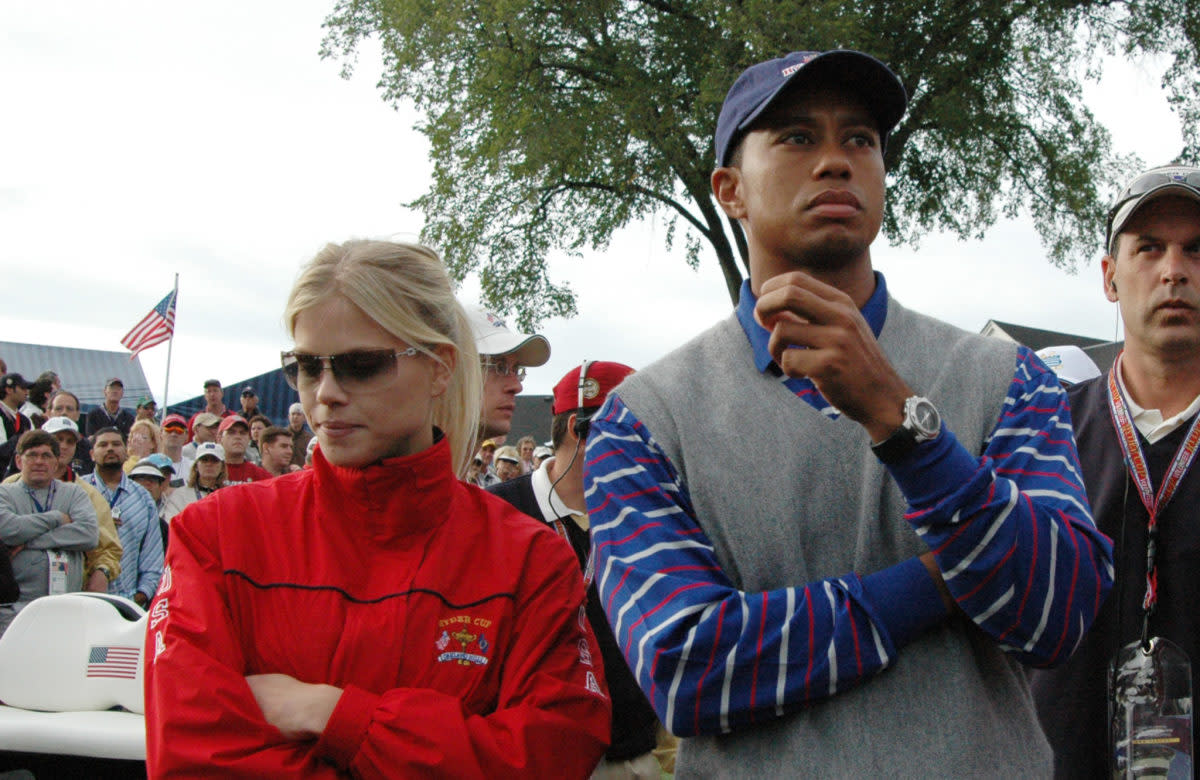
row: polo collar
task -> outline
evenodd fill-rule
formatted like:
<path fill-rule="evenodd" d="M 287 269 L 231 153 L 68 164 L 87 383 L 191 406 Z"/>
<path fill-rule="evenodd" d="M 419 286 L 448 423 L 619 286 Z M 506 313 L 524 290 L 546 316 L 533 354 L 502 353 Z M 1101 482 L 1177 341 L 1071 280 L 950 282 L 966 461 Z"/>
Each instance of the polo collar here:
<path fill-rule="evenodd" d="M 769 371 L 778 375 L 779 371 L 768 350 L 770 331 L 762 327 L 754 318 L 754 311 L 757 301 L 756 296 L 752 293 L 749 278 L 742 282 L 736 314 L 740 324 L 752 348 L 755 366 L 761 374 Z M 860 311 L 877 339 L 880 334 L 887 315 L 887 300 L 888 296 L 885 278 L 881 272 L 874 271 L 875 290 Z"/>

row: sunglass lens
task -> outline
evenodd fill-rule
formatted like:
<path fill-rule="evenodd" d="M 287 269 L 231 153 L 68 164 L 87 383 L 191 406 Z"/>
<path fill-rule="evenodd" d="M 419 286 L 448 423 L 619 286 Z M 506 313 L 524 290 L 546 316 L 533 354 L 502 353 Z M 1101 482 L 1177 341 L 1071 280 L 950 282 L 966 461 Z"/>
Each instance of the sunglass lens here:
<path fill-rule="evenodd" d="M 391 350 L 371 350 L 350 352 L 337 356 L 335 363 L 335 374 L 341 382 L 344 379 L 353 382 L 366 382 L 378 375 L 388 367 L 394 364 L 396 354 Z"/>

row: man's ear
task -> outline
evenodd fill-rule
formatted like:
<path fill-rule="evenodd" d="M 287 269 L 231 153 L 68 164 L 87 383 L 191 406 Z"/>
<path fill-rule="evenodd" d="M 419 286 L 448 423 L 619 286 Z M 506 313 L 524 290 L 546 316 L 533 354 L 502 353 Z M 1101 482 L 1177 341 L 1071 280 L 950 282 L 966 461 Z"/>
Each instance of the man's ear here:
<path fill-rule="evenodd" d="M 1115 284 L 1116 259 L 1110 255 L 1105 255 L 1101 261 L 1101 267 L 1103 276 L 1104 292 L 1107 299 L 1112 302 L 1116 302 L 1119 300 L 1116 283 Z"/>
<path fill-rule="evenodd" d="M 740 167 L 718 167 L 711 175 L 711 186 L 715 199 L 724 212 L 732 219 L 741 219 L 746 216 L 744 204 L 742 200 L 742 173 Z"/>

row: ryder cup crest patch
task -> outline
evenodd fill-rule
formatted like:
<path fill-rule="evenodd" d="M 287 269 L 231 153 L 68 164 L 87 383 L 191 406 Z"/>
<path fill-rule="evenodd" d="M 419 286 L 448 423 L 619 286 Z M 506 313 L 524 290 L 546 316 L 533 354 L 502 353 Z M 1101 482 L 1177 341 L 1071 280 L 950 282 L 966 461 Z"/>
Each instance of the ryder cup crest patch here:
<path fill-rule="evenodd" d="M 487 635 L 494 624 L 491 619 L 466 615 L 457 615 L 440 620 L 438 625 L 439 633 L 434 645 L 438 653 L 435 660 L 440 663 L 455 663 L 459 665 L 487 665 L 490 660 L 489 654 L 493 646 Z"/>

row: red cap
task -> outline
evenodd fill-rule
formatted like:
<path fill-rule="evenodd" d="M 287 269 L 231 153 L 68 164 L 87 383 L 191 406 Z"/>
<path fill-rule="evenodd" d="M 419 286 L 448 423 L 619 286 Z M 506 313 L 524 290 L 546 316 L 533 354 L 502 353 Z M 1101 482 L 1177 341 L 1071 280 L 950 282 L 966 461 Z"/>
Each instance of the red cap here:
<path fill-rule="evenodd" d="M 242 416 L 234 414 L 223 418 L 218 428 L 218 435 L 222 434 L 235 425 L 240 424 L 247 427 L 249 430 L 249 426 L 246 420 Z"/>
<path fill-rule="evenodd" d="M 163 419 L 162 426 L 164 428 L 171 424 L 175 424 L 184 427 L 186 430 L 187 424 L 187 420 L 181 415 L 172 413 L 168 415 Z"/>
<path fill-rule="evenodd" d="M 630 367 L 616 362 L 598 361 L 585 361 L 583 365 L 575 367 L 554 386 L 552 413 L 556 415 L 568 411 L 579 409 L 595 409 L 602 405 L 609 392 L 635 370 Z M 583 377 L 582 388 L 580 380 L 582 372 Z"/>

